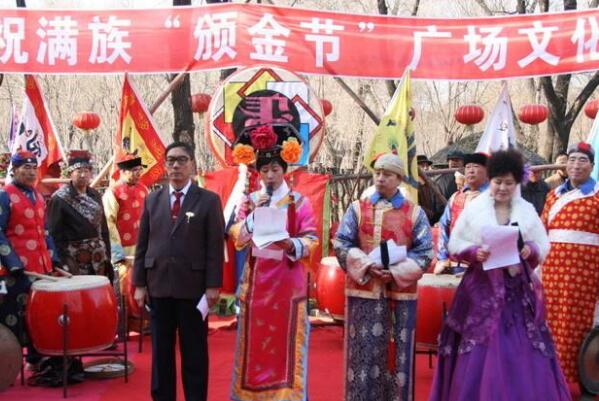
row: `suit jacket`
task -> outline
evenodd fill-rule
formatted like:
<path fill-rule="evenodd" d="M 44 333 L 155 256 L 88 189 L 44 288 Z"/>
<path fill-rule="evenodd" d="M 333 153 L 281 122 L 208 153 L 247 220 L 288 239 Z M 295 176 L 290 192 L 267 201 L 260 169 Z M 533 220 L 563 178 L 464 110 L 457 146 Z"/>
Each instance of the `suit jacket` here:
<path fill-rule="evenodd" d="M 168 297 L 186 299 L 200 298 L 207 288 L 220 288 L 222 283 L 222 270 L 224 255 L 224 220 L 219 197 L 213 192 L 203 189 L 192 183 L 183 201 L 177 220 L 173 222 L 170 215 L 170 197 L 168 184 L 160 190 L 153 192 L 146 197 L 144 211 L 141 219 L 134 265 L 133 285 L 141 287 L 146 286 L 151 297 Z"/>

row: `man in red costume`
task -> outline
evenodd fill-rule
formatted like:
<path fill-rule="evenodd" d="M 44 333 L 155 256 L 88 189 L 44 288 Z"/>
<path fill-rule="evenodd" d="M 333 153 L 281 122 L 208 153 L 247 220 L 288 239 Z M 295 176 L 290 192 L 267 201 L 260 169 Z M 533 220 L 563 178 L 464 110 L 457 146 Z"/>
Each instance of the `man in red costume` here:
<path fill-rule="evenodd" d="M 127 271 L 120 271 L 127 258 L 134 258 L 140 219 L 143 211 L 144 202 L 149 190 L 140 180 L 144 167 L 141 157 L 131 154 L 126 154 L 117 161 L 117 166 L 120 171 L 120 179 L 103 194 L 103 203 L 109 229 L 111 248 L 111 257 L 113 265 L 119 265 L 119 275 L 123 274 Z"/>
<path fill-rule="evenodd" d="M 451 232 L 456 223 L 459 216 L 464 209 L 466 205 L 487 189 L 489 185 L 486 169 L 487 156 L 482 153 L 472 153 L 464 156 L 466 184 L 460 191 L 456 192 L 449 198 L 444 212 L 439 221 L 440 227 L 440 232 L 437 253 L 437 261 L 434 271 L 437 274 L 445 273 L 453 271 L 447 248 Z M 455 272 L 461 271 L 459 269 Z"/>
<path fill-rule="evenodd" d="M 28 343 L 24 325 L 24 311 L 31 282 L 24 272 L 49 273 L 53 270 L 53 265 L 59 264 L 52 239 L 49 235 L 46 225 L 46 209 L 43 197 L 34 187 L 37 179 L 37 158 L 32 152 L 20 151 L 11 156 L 13 181 L 0 190 L 0 263 L 0 293 L 0 297 L 5 297 L 0 304 L 0 323 L 11 329 L 23 344 Z M 34 351 L 30 349 L 27 361 L 36 362 L 33 356 Z"/>
<path fill-rule="evenodd" d="M 594 149 L 587 143 L 582 142 L 571 146 L 568 150 L 566 164 L 567 180 L 549 193 L 541 218 L 547 230 L 551 246 L 550 252 L 542 266 L 541 272 L 547 307 L 547 321 L 554 337 L 562 368 L 569 382 L 574 383 L 578 381 L 578 355 L 585 336 L 593 326 L 595 308 L 599 302 L 599 185 L 591 176 L 596 157 Z"/>

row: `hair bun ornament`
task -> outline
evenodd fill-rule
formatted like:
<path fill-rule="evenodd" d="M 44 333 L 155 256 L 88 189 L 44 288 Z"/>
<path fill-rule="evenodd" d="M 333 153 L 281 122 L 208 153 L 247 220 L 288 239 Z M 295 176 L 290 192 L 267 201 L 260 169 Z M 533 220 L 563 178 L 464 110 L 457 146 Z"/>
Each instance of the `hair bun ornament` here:
<path fill-rule="evenodd" d="M 252 130 L 249 134 L 250 140 L 252 145 L 255 149 L 259 151 L 271 149 L 275 147 L 278 139 L 277 135 L 272 127 L 267 125 L 263 125 L 256 128 Z"/>
<path fill-rule="evenodd" d="M 284 141 L 282 145 L 282 149 L 280 154 L 282 159 L 289 164 L 293 164 L 299 162 L 303 151 L 302 147 L 299 143 L 296 138 L 290 138 Z"/>
<path fill-rule="evenodd" d="M 233 149 L 232 155 L 234 163 L 238 164 L 242 164 L 249 165 L 254 163 L 256 157 L 254 148 L 252 146 L 239 143 Z"/>

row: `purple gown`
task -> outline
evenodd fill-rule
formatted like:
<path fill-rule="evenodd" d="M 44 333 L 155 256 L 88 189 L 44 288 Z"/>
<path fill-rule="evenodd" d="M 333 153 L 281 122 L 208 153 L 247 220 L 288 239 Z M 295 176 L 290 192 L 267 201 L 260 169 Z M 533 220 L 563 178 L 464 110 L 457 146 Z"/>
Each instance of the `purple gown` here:
<path fill-rule="evenodd" d="M 557 358 L 552 338 L 546 323 L 541 283 L 531 270 L 538 264 L 538 251 L 534 243 L 528 243 L 533 253 L 526 262 L 507 268 L 483 271 L 480 263 L 475 261 L 476 247 L 469 247 L 457 258 L 471 262 L 459 286 L 439 338 L 439 357 L 429 401 L 571 401 L 571 396 Z"/>

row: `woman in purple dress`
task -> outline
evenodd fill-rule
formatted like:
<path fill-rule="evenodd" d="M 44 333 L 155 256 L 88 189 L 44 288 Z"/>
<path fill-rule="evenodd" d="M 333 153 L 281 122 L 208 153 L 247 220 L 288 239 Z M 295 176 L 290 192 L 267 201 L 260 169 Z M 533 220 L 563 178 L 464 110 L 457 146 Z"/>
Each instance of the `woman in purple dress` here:
<path fill-rule="evenodd" d="M 495 152 L 489 159 L 487 167 L 490 180 L 490 188 L 467 206 L 457 221 L 449 242 L 449 253 L 470 264 L 458 289 L 440 335 L 438 364 L 429 401 L 570 401 L 571 397 L 557 358 L 552 338 L 546 323 L 541 284 L 533 270 L 548 253 L 549 243 L 545 230 L 533 206 L 518 195 L 516 189 L 523 177 L 523 161 L 520 153 L 511 150 Z M 491 270 L 483 270 L 483 264 L 492 253 L 483 241 L 483 232 L 491 226 L 518 224 L 521 239 L 519 263 Z"/>

